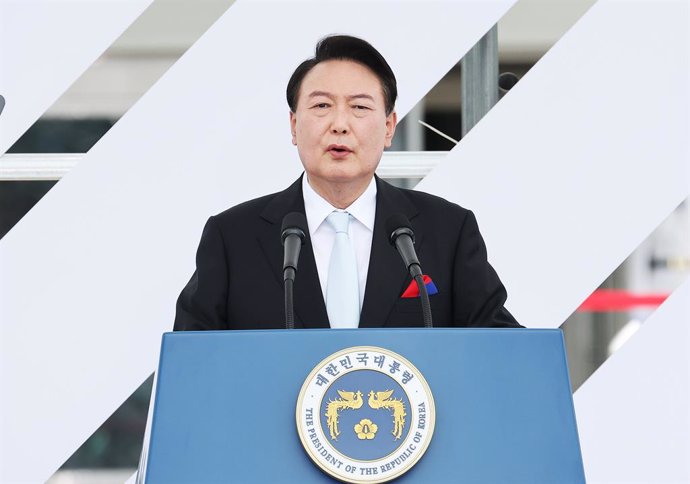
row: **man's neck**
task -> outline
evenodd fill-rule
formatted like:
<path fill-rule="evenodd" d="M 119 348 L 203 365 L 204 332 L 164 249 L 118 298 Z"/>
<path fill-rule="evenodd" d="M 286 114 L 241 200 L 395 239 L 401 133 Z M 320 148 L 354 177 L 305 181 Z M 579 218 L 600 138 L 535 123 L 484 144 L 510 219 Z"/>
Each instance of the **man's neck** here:
<path fill-rule="evenodd" d="M 371 182 L 371 178 L 364 181 L 360 181 L 354 182 L 352 181 L 341 184 L 328 182 L 329 183 L 322 183 L 318 180 L 310 179 L 306 173 L 307 181 L 314 191 L 333 206 L 339 209 L 346 209 L 364 193 Z"/>

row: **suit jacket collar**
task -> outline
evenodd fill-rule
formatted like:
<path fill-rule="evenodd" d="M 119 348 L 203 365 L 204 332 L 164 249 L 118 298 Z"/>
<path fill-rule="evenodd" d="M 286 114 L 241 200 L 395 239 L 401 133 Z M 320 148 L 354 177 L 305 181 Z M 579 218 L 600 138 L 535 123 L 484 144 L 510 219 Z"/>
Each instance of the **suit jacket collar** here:
<path fill-rule="evenodd" d="M 396 213 L 403 213 L 411 220 L 418 214 L 418 210 L 401 189 L 396 188 L 376 176 L 377 190 L 377 203 L 369 267 L 365 292 L 359 327 L 379 327 L 385 323 L 390 312 L 403 291 L 408 278 L 408 273 L 396 249 L 391 246 L 385 225 L 389 217 Z M 307 230 L 304 244 L 302 248 L 294 290 L 295 326 L 306 328 L 328 328 L 329 324 L 310 237 Z M 284 191 L 280 192 L 269 202 L 261 213 L 261 217 L 269 223 L 271 228 L 259 234 L 258 239 L 270 266 L 281 286 L 283 285 L 282 266 L 283 249 L 280 240 L 281 219 L 289 212 L 305 213 L 301 177 Z M 420 247 L 423 237 L 423 233 L 416 231 L 416 246 Z"/>
<path fill-rule="evenodd" d="M 308 229 L 305 235 L 305 241 L 301 251 L 294 289 L 295 328 L 329 328 L 329 323 L 326 308 L 324 303 L 310 237 Z M 280 233 L 283 216 L 291 212 L 305 213 L 301 182 L 301 177 L 284 191 L 278 193 L 267 205 L 261 213 L 261 217 L 271 224 L 272 229 L 264 232 L 259 235 L 258 239 L 270 266 L 279 282 L 283 288 L 283 249 L 280 238 Z"/>
<path fill-rule="evenodd" d="M 389 314 L 399 298 L 408 279 L 408 272 L 397 251 L 390 243 L 389 236 L 386 232 L 386 222 L 394 213 L 404 213 L 411 221 L 418 213 L 416 206 L 405 196 L 403 191 L 376 177 L 377 187 L 377 200 L 376 213 L 369 266 L 365 293 L 359 327 L 379 327 L 385 324 Z M 415 244 L 418 248 L 421 244 L 423 234 L 417 231 Z"/>

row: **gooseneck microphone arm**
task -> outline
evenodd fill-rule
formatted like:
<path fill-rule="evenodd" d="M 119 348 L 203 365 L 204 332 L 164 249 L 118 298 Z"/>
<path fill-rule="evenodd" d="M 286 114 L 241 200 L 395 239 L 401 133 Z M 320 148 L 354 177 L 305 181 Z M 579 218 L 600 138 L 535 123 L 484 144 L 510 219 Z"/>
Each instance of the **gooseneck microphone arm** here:
<path fill-rule="evenodd" d="M 304 243 L 307 224 L 305 215 L 297 212 L 291 212 L 284 217 L 282 222 L 281 239 L 284 249 L 283 277 L 284 281 L 285 317 L 286 329 L 294 329 L 294 305 L 293 288 L 296 275 L 299 256 L 301 248 Z"/>
<path fill-rule="evenodd" d="M 294 329 L 294 298 L 293 293 L 294 279 L 290 279 L 286 278 L 284 282 L 284 296 L 285 318 L 285 325 L 288 330 Z"/>
<path fill-rule="evenodd" d="M 395 246 L 401 256 L 406 267 L 419 289 L 423 315 L 423 319 L 425 327 L 433 327 L 432 314 L 428 292 L 424 282 L 422 270 L 414 248 L 414 233 L 407 218 L 402 214 L 395 214 L 389 218 L 386 224 L 387 233 L 390 234 L 389 239 L 390 243 Z"/>

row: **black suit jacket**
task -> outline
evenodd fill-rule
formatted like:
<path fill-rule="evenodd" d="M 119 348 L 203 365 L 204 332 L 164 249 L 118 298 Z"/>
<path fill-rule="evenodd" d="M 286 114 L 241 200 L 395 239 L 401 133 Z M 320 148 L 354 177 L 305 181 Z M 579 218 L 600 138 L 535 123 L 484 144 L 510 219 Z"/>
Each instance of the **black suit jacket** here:
<path fill-rule="evenodd" d="M 377 177 L 377 203 L 369 269 L 359 327 L 410 327 L 423 326 L 420 300 L 400 297 L 411 281 L 403 262 L 388 240 L 384 224 L 391 215 L 402 212 L 408 217 L 415 231 L 417 253 L 424 272 L 432 278 L 439 292 L 430 298 L 435 326 L 520 327 L 504 306 L 507 292 L 487 260 L 486 248 L 472 212 L 445 200 L 425 193 L 393 187 Z M 178 299 L 174 330 L 269 329 L 284 328 L 284 303 L 282 269 L 281 223 L 283 216 L 292 211 L 305 212 L 300 178 L 286 190 L 243 203 L 210 218 L 204 229 L 196 257 L 197 269 Z M 294 288 L 295 328 L 329 328 L 329 323 L 308 232 L 302 249 Z"/>

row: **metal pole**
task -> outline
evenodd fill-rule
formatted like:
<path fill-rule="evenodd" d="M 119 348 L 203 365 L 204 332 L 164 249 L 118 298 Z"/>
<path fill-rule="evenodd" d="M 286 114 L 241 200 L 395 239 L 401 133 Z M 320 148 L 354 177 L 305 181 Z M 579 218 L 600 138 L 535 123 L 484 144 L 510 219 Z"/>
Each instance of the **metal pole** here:
<path fill-rule="evenodd" d="M 498 88 L 498 28 L 495 24 L 461 60 L 461 92 L 462 138 L 499 100 Z"/>

